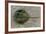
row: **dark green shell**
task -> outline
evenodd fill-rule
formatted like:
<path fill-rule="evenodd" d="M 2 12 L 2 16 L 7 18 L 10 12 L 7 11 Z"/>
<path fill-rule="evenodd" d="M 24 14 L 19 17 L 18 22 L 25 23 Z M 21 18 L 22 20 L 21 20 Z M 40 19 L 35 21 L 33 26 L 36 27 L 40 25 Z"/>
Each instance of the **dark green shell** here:
<path fill-rule="evenodd" d="M 26 11 L 21 9 L 22 10 L 17 10 L 14 15 L 14 21 L 19 24 L 23 24 L 29 19 L 28 16 L 29 16 L 27 12 Z"/>

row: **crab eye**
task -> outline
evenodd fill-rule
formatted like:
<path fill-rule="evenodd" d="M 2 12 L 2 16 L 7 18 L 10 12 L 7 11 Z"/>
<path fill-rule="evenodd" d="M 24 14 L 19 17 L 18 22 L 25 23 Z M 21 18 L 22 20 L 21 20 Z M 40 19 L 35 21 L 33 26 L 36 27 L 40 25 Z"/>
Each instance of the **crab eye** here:
<path fill-rule="evenodd" d="M 16 12 L 22 12 L 24 10 L 19 10 Z"/>

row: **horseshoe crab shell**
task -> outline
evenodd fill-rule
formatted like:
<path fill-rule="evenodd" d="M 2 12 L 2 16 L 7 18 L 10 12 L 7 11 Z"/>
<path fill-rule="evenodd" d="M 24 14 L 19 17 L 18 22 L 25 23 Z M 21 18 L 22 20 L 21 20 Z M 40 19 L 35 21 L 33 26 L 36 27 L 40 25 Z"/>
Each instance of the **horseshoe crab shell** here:
<path fill-rule="evenodd" d="M 17 10 L 14 15 L 14 21 L 19 24 L 24 24 L 27 20 L 28 22 L 29 17 L 28 13 L 24 10 L 22 9 L 18 10 Z"/>

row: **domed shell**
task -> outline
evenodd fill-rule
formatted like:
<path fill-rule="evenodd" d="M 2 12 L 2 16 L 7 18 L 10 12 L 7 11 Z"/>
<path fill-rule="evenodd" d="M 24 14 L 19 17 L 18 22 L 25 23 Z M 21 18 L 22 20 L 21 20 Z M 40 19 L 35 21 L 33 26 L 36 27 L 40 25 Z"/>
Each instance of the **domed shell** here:
<path fill-rule="evenodd" d="M 29 18 L 29 17 L 28 13 L 24 10 L 20 9 L 21 10 L 17 10 L 14 15 L 14 21 L 19 24 L 24 24 Z"/>

